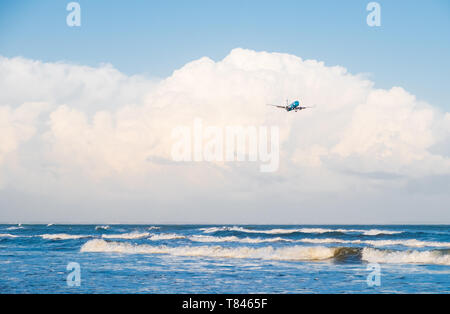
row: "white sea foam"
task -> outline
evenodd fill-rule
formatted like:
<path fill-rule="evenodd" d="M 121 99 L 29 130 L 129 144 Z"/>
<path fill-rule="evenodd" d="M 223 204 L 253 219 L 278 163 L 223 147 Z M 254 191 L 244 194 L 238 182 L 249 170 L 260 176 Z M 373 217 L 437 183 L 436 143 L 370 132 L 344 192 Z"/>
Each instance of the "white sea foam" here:
<path fill-rule="evenodd" d="M 418 264 L 431 264 L 446 265 L 450 265 L 450 254 L 445 254 L 440 251 L 435 250 L 429 251 L 389 251 L 370 248 L 364 248 L 362 252 L 362 260 L 374 263 L 388 263 L 403 264 L 407 263 Z"/>
<path fill-rule="evenodd" d="M 17 226 L 12 226 L 5 229 L 8 230 L 14 230 L 23 229 L 25 228 L 20 225 Z"/>
<path fill-rule="evenodd" d="M 448 242 L 426 241 L 422 241 L 414 239 L 410 239 L 408 240 L 371 240 L 363 241 L 364 243 L 369 244 L 375 246 L 384 246 L 399 245 L 411 247 L 450 247 L 450 243 Z"/>
<path fill-rule="evenodd" d="M 81 252 L 108 252 L 117 253 L 140 254 L 168 254 L 178 256 L 198 256 L 222 258 L 248 258 L 274 260 L 306 260 L 324 260 L 332 258 L 336 253 L 337 248 L 317 247 L 307 247 L 295 246 L 283 248 L 274 248 L 270 246 L 259 248 L 241 247 L 233 248 L 229 248 L 218 246 L 194 246 L 172 247 L 163 246 L 135 245 L 128 243 L 110 242 L 100 239 L 94 239 L 87 242 L 81 247 Z"/>
<path fill-rule="evenodd" d="M 235 236 L 227 236 L 221 237 L 202 235 L 194 235 L 189 237 L 178 234 L 153 234 L 148 239 L 153 241 L 183 239 L 187 238 L 192 241 L 197 242 L 208 242 L 213 243 L 228 242 L 251 243 L 259 243 L 282 242 L 294 242 L 294 240 L 279 238 L 281 237 L 262 239 L 264 238 L 239 238 Z"/>
<path fill-rule="evenodd" d="M 363 235 L 374 236 L 382 234 L 386 234 L 388 235 L 399 234 L 403 232 L 404 231 L 396 231 L 384 230 L 373 229 L 369 230 L 365 230 L 367 231 L 362 230 Z"/>
<path fill-rule="evenodd" d="M 288 229 L 280 229 L 282 228 L 264 230 L 260 229 L 249 229 L 241 227 L 235 226 L 233 227 L 220 227 L 200 228 L 205 233 L 212 233 L 220 231 L 235 231 L 247 233 L 251 233 L 272 234 L 287 234 L 299 232 L 310 233 L 318 233 L 327 232 L 327 229 L 317 228 L 310 228 Z"/>
<path fill-rule="evenodd" d="M 229 230 L 230 227 L 211 227 L 207 228 L 200 228 L 200 230 L 201 230 L 205 233 L 212 233 L 220 231 L 225 231 Z"/>
<path fill-rule="evenodd" d="M 160 227 L 156 226 L 152 226 L 147 229 L 149 230 L 153 230 L 160 229 Z"/>
<path fill-rule="evenodd" d="M 330 238 L 320 239 L 313 239 L 305 238 L 307 239 L 303 239 L 297 240 L 300 242 L 316 244 L 320 244 L 337 243 L 361 243 L 361 241 L 359 240 L 346 240 Z"/>
<path fill-rule="evenodd" d="M 399 245 L 409 247 L 450 247 L 450 243 L 448 242 L 426 241 L 422 241 L 414 239 L 402 240 L 348 240 L 329 238 L 323 239 L 304 239 L 298 240 L 301 242 L 317 244 L 335 243 L 348 244 L 368 244 L 374 246 L 388 246 Z"/>
<path fill-rule="evenodd" d="M 177 234 L 152 234 L 148 239 L 153 241 L 168 240 L 178 239 L 182 239 L 186 238 L 185 236 Z"/>
<path fill-rule="evenodd" d="M 108 225 L 99 225 L 101 226 L 97 226 L 96 225 L 95 230 L 106 230 L 110 229 L 110 226 Z"/>
<path fill-rule="evenodd" d="M 344 229 L 340 228 L 336 229 L 314 228 L 303 228 L 299 231 L 305 233 L 331 233 L 335 232 L 344 233 L 360 233 L 364 235 L 370 236 L 374 236 L 384 234 L 388 235 L 399 234 L 403 232 L 403 231 L 382 230 L 376 229 L 365 230 L 363 229 Z"/>
<path fill-rule="evenodd" d="M 317 239 L 313 238 L 309 238 L 296 240 L 278 237 L 274 238 L 241 238 L 234 236 L 223 236 L 223 237 L 204 235 L 194 235 L 187 238 L 190 240 L 196 242 L 209 242 L 214 243 L 227 242 L 250 243 L 259 243 L 282 242 L 299 242 L 317 244 L 329 244 L 333 243 L 348 244 L 368 244 L 374 246 L 385 246 L 400 245 L 410 247 L 450 247 L 450 242 L 443 242 L 421 241 L 413 239 L 405 240 L 347 240 L 332 238 Z M 157 235 L 153 235 L 148 239 L 153 240 L 162 240 L 181 239 L 187 237 L 177 234 L 161 234 Z"/>
<path fill-rule="evenodd" d="M 117 234 L 113 234 L 107 235 L 108 234 L 103 234 L 102 237 L 108 239 L 137 239 L 146 237 L 150 236 L 150 233 L 146 232 L 132 232 L 130 233 Z"/>
<path fill-rule="evenodd" d="M 7 234 L 0 234 L 0 237 L 6 238 L 4 237 L 13 238 L 19 237 L 17 235 Z"/>
<path fill-rule="evenodd" d="M 61 233 L 63 234 L 46 234 L 40 235 L 43 239 L 56 240 L 63 240 L 78 239 L 91 237 L 88 235 L 75 235 L 67 234 Z"/>
<path fill-rule="evenodd" d="M 220 237 L 200 235 L 195 235 L 188 238 L 192 241 L 199 242 L 228 242 L 251 243 L 259 243 L 282 242 L 294 242 L 294 240 L 281 238 L 281 237 L 262 239 L 264 238 L 239 238 L 235 236 L 230 236 Z"/>
<path fill-rule="evenodd" d="M 315 233 L 319 234 L 336 232 L 343 233 L 361 233 L 365 235 L 372 236 L 383 234 L 387 234 L 389 235 L 403 233 L 400 231 L 383 230 L 375 229 L 368 230 L 354 229 L 346 229 L 338 228 L 340 229 L 322 228 L 307 228 L 285 229 L 279 228 L 266 230 L 260 229 L 251 229 L 235 226 L 232 227 L 225 226 L 221 227 L 217 227 L 201 228 L 204 233 L 212 233 L 222 231 L 235 231 L 247 233 L 275 234 L 305 233 Z"/>

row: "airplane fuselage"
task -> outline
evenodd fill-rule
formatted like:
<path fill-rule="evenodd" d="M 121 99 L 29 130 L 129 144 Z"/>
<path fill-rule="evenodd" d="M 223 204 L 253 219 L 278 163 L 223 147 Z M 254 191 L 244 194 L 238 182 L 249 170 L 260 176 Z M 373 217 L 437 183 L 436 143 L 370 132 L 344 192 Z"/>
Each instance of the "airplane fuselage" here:
<path fill-rule="evenodd" d="M 288 112 L 294 111 L 295 112 L 309 108 L 313 108 L 311 107 L 306 107 L 300 106 L 300 102 L 297 100 L 293 102 L 290 105 L 288 101 L 287 101 L 285 106 L 275 105 L 269 104 L 267 105 L 271 106 L 284 109 Z"/>
<path fill-rule="evenodd" d="M 286 106 L 286 111 L 291 111 L 295 110 L 294 111 L 306 109 L 306 107 L 302 107 L 301 108 L 300 103 L 299 101 L 295 101 L 293 102 L 289 105 Z"/>

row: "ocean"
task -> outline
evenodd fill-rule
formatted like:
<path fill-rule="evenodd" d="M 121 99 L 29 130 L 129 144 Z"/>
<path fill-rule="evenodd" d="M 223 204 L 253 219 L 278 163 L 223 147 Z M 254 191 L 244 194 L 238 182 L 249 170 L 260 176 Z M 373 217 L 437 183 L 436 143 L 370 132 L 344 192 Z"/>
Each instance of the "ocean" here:
<path fill-rule="evenodd" d="M 326 225 L 80 225 L 0 225 L 0 293 L 450 293 L 450 225 L 356 225 L 352 226 Z"/>

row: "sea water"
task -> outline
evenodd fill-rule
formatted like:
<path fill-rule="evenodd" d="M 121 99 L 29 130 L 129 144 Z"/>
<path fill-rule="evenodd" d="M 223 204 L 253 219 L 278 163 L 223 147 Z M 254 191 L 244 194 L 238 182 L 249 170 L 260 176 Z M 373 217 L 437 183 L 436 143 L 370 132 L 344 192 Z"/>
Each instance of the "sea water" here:
<path fill-rule="evenodd" d="M 343 226 L 331 225 L 158 225 L 0 225 L 0 293 L 450 293 L 450 225 L 421 226 L 417 225 L 400 226 L 368 225 Z"/>

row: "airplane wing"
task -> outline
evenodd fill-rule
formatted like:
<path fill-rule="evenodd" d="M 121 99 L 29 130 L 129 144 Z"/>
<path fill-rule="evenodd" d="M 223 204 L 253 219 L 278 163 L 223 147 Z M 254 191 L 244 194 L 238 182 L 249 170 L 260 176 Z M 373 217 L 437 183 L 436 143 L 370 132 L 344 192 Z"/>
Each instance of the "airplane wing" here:
<path fill-rule="evenodd" d="M 285 106 L 281 106 L 277 105 L 268 104 L 268 106 L 271 106 L 284 109 L 287 108 Z"/>

